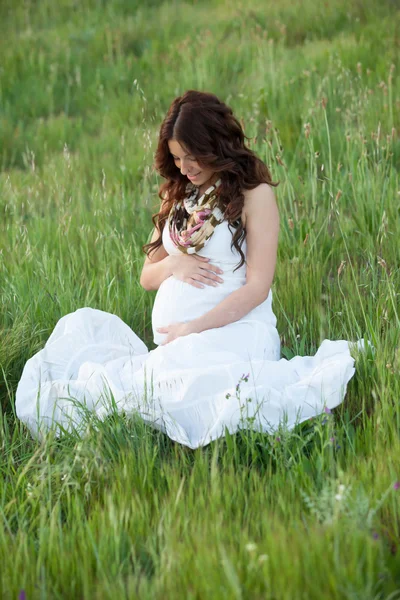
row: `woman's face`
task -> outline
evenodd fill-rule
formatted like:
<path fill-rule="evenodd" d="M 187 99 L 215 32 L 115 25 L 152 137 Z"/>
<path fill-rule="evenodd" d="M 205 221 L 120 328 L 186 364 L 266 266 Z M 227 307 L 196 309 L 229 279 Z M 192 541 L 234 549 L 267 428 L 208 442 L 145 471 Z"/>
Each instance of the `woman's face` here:
<path fill-rule="evenodd" d="M 175 140 L 171 138 L 168 142 L 170 152 L 174 159 L 175 164 L 180 171 L 184 175 L 195 185 L 205 189 L 217 181 L 219 175 L 210 169 L 202 167 L 197 163 L 195 157 L 189 153 Z"/>

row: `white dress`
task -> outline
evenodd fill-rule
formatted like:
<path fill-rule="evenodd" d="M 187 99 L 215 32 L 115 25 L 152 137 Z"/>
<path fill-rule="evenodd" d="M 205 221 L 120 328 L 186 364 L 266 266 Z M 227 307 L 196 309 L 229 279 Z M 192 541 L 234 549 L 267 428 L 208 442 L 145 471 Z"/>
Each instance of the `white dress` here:
<path fill-rule="evenodd" d="M 345 395 L 347 384 L 355 371 L 348 342 L 324 340 L 314 357 L 280 358 L 280 341 L 272 308 L 272 290 L 266 300 L 238 321 L 225 326 L 187 335 L 150 351 L 135 333 L 117 315 L 86 307 L 64 316 L 57 323 L 44 348 L 26 362 L 16 393 L 16 413 L 35 437 L 40 437 L 53 425 L 57 436 L 62 434 L 59 424 L 68 431 L 73 427 L 83 433 L 87 419 L 94 411 L 101 419 L 114 410 L 137 415 L 178 442 L 193 449 L 205 445 L 225 434 L 225 427 L 231 434 L 244 427 L 272 434 L 280 424 L 290 429 L 297 424 L 341 403 Z M 241 257 L 231 245 L 232 234 L 225 221 L 216 226 L 208 244 L 197 254 L 210 257 L 212 263 L 223 269 L 223 283 L 199 289 L 172 276 L 163 281 L 156 295 L 152 316 L 154 342 L 159 345 L 166 335 L 157 333 L 156 328 L 176 322 L 189 321 L 204 314 L 245 283 L 246 265 L 233 272 Z M 168 230 L 164 228 L 163 243 L 167 252 L 172 254 L 181 252 L 172 244 Z M 246 242 L 241 249 L 246 253 Z"/>

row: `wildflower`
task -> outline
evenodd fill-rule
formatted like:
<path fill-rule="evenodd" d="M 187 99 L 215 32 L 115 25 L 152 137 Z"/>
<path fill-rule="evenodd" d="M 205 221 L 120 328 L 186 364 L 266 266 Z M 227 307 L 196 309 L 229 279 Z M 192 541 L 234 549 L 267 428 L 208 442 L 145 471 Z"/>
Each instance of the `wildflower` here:
<path fill-rule="evenodd" d="M 26 594 L 25 590 L 21 589 L 18 596 L 18 600 L 26 600 Z"/>
<path fill-rule="evenodd" d="M 249 542 L 245 547 L 248 552 L 253 552 L 257 549 L 257 545 L 253 542 Z"/>
<path fill-rule="evenodd" d="M 373 532 L 372 535 L 373 539 L 375 540 L 379 539 L 379 536 L 377 532 Z"/>
<path fill-rule="evenodd" d="M 400 489 L 400 481 L 396 481 L 393 486 L 393 489 L 396 490 Z"/>
<path fill-rule="evenodd" d="M 326 414 L 332 414 L 331 408 L 330 410 L 327 406 L 326 408 L 325 406 L 324 411 Z"/>
<path fill-rule="evenodd" d="M 340 502 L 343 498 L 343 495 L 339 493 L 335 495 L 335 499 Z"/>
<path fill-rule="evenodd" d="M 282 442 L 281 441 L 281 438 L 279 437 L 277 437 L 275 438 L 278 443 Z"/>
<path fill-rule="evenodd" d="M 263 554 L 258 557 L 258 562 L 261 563 L 262 563 L 268 560 L 269 558 L 270 557 L 266 554 Z"/>
<path fill-rule="evenodd" d="M 341 273 L 346 264 L 346 261 L 342 260 L 338 268 L 337 273 L 339 277 Z"/>
<path fill-rule="evenodd" d="M 340 494 L 344 494 L 343 493 L 345 490 L 345 486 L 342 484 L 338 486 L 338 490 Z"/>
<path fill-rule="evenodd" d="M 336 442 L 336 438 L 334 436 L 330 438 L 330 443 L 331 441 L 332 445 L 335 445 L 335 450 L 341 449 L 340 448 L 341 446 Z"/>

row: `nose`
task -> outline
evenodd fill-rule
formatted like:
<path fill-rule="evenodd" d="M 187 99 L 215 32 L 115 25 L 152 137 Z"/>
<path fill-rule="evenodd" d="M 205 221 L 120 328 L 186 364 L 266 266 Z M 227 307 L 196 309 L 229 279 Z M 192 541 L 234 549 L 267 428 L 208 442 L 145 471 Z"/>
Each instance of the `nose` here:
<path fill-rule="evenodd" d="M 185 175 L 187 174 L 187 166 L 183 159 L 181 159 L 180 164 L 180 169 L 182 174 Z"/>

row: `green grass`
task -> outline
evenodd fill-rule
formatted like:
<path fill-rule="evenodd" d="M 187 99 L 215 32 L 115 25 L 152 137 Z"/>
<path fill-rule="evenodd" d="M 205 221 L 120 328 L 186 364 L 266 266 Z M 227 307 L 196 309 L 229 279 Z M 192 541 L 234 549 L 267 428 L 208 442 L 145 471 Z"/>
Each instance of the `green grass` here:
<path fill-rule="evenodd" d="M 392 599 L 400 597 L 400 492 L 395 484 L 400 478 L 400 384 L 399 321 L 400 157 L 399 11 L 392 1 L 275 2 L 203 1 L 180 2 L 7 0 L 0 5 L 0 439 L 0 598 L 13 599 L 24 589 L 27 599 L 79 598 L 298 599 Z M 140 421 L 115 414 L 89 427 L 86 435 L 33 441 L 14 413 L 15 392 L 25 361 L 43 346 L 60 316 L 86 305 L 118 314 L 151 348 L 151 311 L 155 293 L 145 292 L 138 283 L 143 260 L 141 245 L 147 241 L 161 180 L 151 167 L 159 126 L 173 97 L 191 88 L 212 91 L 228 103 L 241 120 L 252 146 L 281 184 L 275 189 L 282 218 L 278 259 L 273 289 L 283 356 L 314 353 L 323 339 L 369 339 L 376 353 L 358 357 L 345 401 L 334 413 L 274 437 L 243 430 L 192 452 Z"/>

